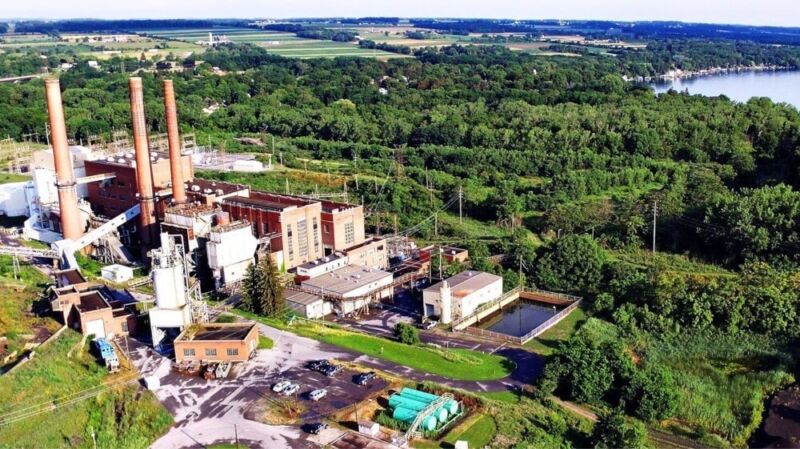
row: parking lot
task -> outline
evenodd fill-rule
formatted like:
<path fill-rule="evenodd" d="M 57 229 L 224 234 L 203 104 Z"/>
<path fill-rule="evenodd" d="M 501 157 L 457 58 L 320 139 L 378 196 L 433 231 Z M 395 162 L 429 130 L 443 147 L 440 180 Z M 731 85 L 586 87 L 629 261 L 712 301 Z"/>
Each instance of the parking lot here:
<path fill-rule="evenodd" d="M 298 366 L 281 372 L 273 377 L 274 381 L 287 380 L 300 386 L 300 390 L 294 395 L 306 410 L 300 418 L 306 423 L 318 421 L 334 412 L 350 406 L 384 390 L 389 385 L 387 381 L 378 377 L 365 386 L 357 385 L 353 380 L 359 372 L 344 369 L 334 377 L 328 377 L 323 374 L 309 369 L 304 366 Z M 327 389 L 327 395 L 318 401 L 309 400 L 308 394 L 315 389 Z M 269 398 L 282 398 L 287 396 L 270 390 L 265 394 Z"/>

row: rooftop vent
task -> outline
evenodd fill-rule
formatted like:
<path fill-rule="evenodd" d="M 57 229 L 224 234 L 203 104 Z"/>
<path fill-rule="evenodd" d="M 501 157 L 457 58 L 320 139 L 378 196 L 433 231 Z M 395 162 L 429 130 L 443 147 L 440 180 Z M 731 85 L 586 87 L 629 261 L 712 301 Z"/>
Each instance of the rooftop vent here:
<path fill-rule="evenodd" d="M 197 185 L 193 185 L 191 188 L 191 190 L 195 192 L 199 192 L 200 191 L 200 187 Z"/>

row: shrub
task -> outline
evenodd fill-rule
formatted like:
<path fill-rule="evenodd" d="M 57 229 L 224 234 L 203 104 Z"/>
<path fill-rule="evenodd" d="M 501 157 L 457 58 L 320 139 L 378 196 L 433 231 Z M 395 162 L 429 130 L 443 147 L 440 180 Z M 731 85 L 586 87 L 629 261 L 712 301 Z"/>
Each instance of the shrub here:
<path fill-rule="evenodd" d="M 412 345 L 419 344 L 420 340 L 418 330 L 413 326 L 407 323 L 397 323 L 394 330 L 395 336 L 400 342 L 408 345 Z"/>
<path fill-rule="evenodd" d="M 614 411 L 608 414 L 601 415 L 594 429 L 592 436 L 592 443 L 594 448 L 599 449 L 615 449 L 620 448 L 631 449 L 647 447 L 646 432 L 644 425 L 640 422 L 634 422 L 630 423 L 626 422 L 625 416 L 619 411 Z"/>

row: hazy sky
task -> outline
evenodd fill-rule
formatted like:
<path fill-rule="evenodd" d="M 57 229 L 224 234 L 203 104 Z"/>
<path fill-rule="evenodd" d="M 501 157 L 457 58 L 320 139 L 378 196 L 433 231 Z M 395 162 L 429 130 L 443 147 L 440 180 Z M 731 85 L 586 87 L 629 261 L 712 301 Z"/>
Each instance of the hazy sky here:
<path fill-rule="evenodd" d="M 259 0 L 5 0 L 1 0 L 0 17 L 49 18 L 199 18 L 268 17 L 272 18 L 307 17 L 399 16 L 404 17 L 480 17 L 534 19 L 605 19 L 628 20 L 675 20 L 712 23 L 736 23 L 783 26 L 800 26 L 800 7 L 797 0 L 619 0 Z"/>

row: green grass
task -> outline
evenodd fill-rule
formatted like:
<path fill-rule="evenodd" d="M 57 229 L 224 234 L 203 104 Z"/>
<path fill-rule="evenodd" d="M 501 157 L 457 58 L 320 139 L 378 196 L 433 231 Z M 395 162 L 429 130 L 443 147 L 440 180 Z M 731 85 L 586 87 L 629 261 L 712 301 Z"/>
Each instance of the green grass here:
<path fill-rule="evenodd" d="M 587 316 L 585 311 L 582 307 L 578 307 L 558 323 L 540 335 L 524 345 L 526 348 L 545 356 L 552 354 L 556 348 L 559 342 L 569 339 L 586 320 Z"/>
<path fill-rule="evenodd" d="M 266 336 L 261 335 L 260 334 L 259 339 L 258 349 L 272 349 L 274 346 L 274 341 Z"/>
<path fill-rule="evenodd" d="M 744 446 L 761 421 L 766 398 L 775 390 L 794 381 L 791 374 L 794 363 L 791 357 L 791 348 L 765 337 L 716 334 L 705 335 L 685 334 L 680 338 L 652 341 L 644 355 L 648 362 L 668 367 L 672 373 L 678 394 L 677 418 L 664 424 L 694 431 L 697 437 L 706 434 L 715 435 L 737 446 Z"/>
<path fill-rule="evenodd" d="M 521 395 L 517 391 L 507 390 L 502 391 L 488 392 L 481 392 L 476 394 L 481 397 L 489 400 L 502 402 L 510 404 L 516 404 L 520 403 L 521 399 Z"/>
<path fill-rule="evenodd" d="M 503 378 L 509 375 L 514 368 L 514 363 L 500 356 L 462 349 L 440 349 L 423 346 L 410 346 L 386 339 L 336 328 L 313 324 L 295 324 L 289 329 L 278 319 L 266 319 L 247 312 L 237 311 L 241 315 L 281 329 L 287 330 L 302 336 L 392 362 L 417 370 L 456 380 L 490 380 Z"/>
<path fill-rule="evenodd" d="M 87 256 L 85 256 L 79 253 L 76 253 L 75 256 L 78 264 L 83 275 L 88 279 L 101 277 L 101 271 L 104 265 L 100 262 Z"/>
<path fill-rule="evenodd" d="M 0 427 L 0 448 L 27 448 L 92 447 L 90 428 L 96 431 L 97 447 L 135 448 L 146 447 L 171 426 L 173 420 L 150 392 L 142 391 L 136 384 L 107 389 L 99 395 Z M 11 374 L 0 377 L 0 415 L 28 406 L 49 403 L 55 399 L 85 390 L 115 379 L 120 375 L 110 376 L 88 351 L 88 345 L 80 346 L 82 335 L 68 329 L 57 339 L 38 351 L 34 359 Z"/>
<path fill-rule="evenodd" d="M 472 417 L 446 434 L 440 441 L 420 441 L 412 444 L 413 448 L 420 449 L 453 448 L 456 442 L 460 440 L 467 441 L 470 448 L 482 448 L 488 445 L 494 437 L 497 431 L 497 426 L 495 420 L 489 415 L 480 414 Z"/>
<path fill-rule="evenodd" d="M 19 182 L 30 181 L 31 177 L 26 175 L 9 173 L 0 173 L 0 184 Z"/>

